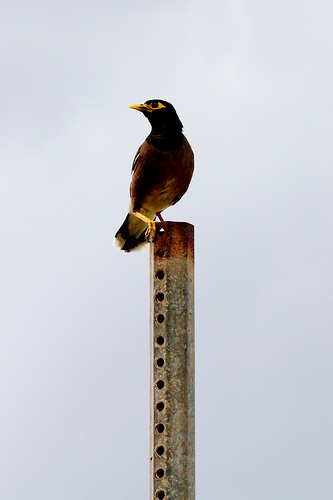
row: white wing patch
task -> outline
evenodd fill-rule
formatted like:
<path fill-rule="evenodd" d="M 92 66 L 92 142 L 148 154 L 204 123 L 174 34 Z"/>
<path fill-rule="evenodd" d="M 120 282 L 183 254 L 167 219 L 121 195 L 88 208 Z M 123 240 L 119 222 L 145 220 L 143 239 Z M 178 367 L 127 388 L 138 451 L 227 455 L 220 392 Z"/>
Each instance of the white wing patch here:
<path fill-rule="evenodd" d="M 140 154 L 141 153 L 137 153 L 136 157 L 134 159 L 132 166 L 132 175 L 135 171 L 138 163 L 138 161 Z"/>

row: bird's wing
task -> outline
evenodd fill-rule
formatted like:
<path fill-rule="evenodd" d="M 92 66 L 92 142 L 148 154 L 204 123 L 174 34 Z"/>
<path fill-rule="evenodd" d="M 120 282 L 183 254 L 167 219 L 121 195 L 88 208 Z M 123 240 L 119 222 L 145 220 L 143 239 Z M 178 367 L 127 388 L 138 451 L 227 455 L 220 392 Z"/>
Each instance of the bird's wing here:
<path fill-rule="evenodd" d="M 140 146 L 136 154 L 132 165 L 132 170 L 131 168 L 132 175 L 133 175 L 138 165 L 138 162 L 140 154 L 141 146 Z"/>

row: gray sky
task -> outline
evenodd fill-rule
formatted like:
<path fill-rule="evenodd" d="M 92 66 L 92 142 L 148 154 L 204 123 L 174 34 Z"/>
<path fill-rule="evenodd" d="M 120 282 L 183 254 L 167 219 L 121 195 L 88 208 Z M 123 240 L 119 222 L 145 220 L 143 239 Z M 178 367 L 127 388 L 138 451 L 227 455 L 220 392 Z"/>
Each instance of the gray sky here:
<path fill-rule="evenodd" d="M 240 500 L 331 500 L 333 487 L 332 392 L 333 351 L 332 180 L 333 4 L 327 0 L 262 1 L 216 0 L 175 2 L 129 1 L 2 1 L 0 20 L 1 61 L 0 100 L 1 313 L 0 360 L 0 498 L 6 500 L 123 500 L 148 498 L 149 448 L 149 309 L 148 252 L 125 254 L 111 248 L 112 238 L 127 213 L 131 163 L 137 149 L 149 131 L 148 121 L 127 106 L 153 98 L 166 99 L 175 105 L 196 155 L 196 170 L 190 189 L 181 202 L 165 212 L 166 219 L 192 222 L 196 233 L 196 415 L 197 499 Z"/>

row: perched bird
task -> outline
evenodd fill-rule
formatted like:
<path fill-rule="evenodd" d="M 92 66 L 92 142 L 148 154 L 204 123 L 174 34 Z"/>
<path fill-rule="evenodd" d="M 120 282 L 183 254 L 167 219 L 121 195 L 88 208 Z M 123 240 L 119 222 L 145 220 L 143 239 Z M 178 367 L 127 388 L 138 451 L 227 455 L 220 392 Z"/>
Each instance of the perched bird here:
<path fill-rule="evenodd" d="M 173 106 L 166 101 L 154 99 L 147 101 L 143 104 L 129 106 L 143 113 L 150 123 L 152 128 L 150 133 L 136 153 L 132 167 L 132 180 L 130 188 L 130 205 L 129 212 L 124 222 L 115 235 L 114 245 L 127 252 L 136 249 L 144 244 L 149 240 L 153 240 L 156 229 L 156 215 L 162 221 L 161 211 L 178 202 L 187 190 L 193 173 L 194 165 L 194 156 L 190 145 L 182 132 L 183 126 Z"/>

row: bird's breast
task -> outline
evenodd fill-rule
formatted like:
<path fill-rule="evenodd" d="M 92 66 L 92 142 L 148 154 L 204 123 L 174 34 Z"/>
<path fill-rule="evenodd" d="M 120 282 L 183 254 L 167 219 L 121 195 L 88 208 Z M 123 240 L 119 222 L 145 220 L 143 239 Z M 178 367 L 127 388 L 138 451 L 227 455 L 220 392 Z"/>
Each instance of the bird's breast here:
<path fill-rule="evenodd" d="M 184 136 L 183 144 L 179 148 L 172 150 L 160 150 L 149 144 L 145 141 L 140 149 L 140 154 L 137 161 L 137 165 L 133 174 L 131 188 L 131 196 L 132 206 L 134 210 L 139 209 L 140 206 L 155 213 L 163 210 L 175 203 L 181 198 L 188 188 L 193 172 L 194 166 L 193 151 Z"/>

